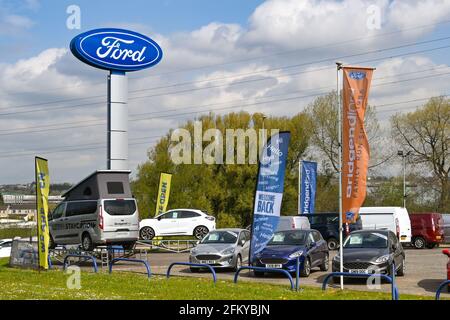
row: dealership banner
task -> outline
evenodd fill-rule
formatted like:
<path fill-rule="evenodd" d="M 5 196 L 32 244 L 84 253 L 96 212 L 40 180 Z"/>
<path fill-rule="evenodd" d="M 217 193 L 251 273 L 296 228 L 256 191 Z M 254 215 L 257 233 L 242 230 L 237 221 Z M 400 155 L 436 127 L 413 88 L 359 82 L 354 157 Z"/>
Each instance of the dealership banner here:
<path fill-rule="evenodd" d="M 290 136 L 290 132 L 281 132 L 270 137 L 263 150 L 259 163 L 257 182 L 254 206 L 253 217 L 251 247 L 250 262 L 254 262 L 254 256 L 259 252 L 263 250 L 273 235 L 278 225 L 284 188 L 284 181 Z"/>
<path fill-rule="evenodd" d="M 299 214 L 310 214 L 314 213 L 315 209 L 315 200 L 317 184 L 317 163 L 308 161 L 301 161 L 300 176 L 300 192 L 299 199 L 300 203 L 299 210 Z"/>
<path fill-rule="evenodd" d="M 48 255 L 49 237 L 48 214 L 49 209 L 48 206 L 48 199 L 50 188 L 50 182 L 48 166 L 48 161 L 42 158 L 36 157 L 35 160 L 36 186 L 37 219 L 38 254 L 39 266 L 44 269 L 48 269 Z"/>
<path fill-rule="evenodd" d="M 343 154 L 342 171 L 342 183 L 343 197 L 342 201 L 343 211 L 343 223 L 355 223 L 358 216 L 360 208 L 365 199 L 366 193 L 366 180 L 370 153 L 367 135 L 364 126 L 365 113 L 368 101 L 370 86 L 374 69 L 370 68 L 348 67 L 343 67 L 343 115 L 342 150 Z"/>
<path fill-rule="evenodd" d="M 172 174 L 166 173 L 161 173 L 160 178 L 158 193 L 158 195 L 156 203 L 156 215 L 166 212 L 167 207 L 169 199 L 171 183 Z"/>

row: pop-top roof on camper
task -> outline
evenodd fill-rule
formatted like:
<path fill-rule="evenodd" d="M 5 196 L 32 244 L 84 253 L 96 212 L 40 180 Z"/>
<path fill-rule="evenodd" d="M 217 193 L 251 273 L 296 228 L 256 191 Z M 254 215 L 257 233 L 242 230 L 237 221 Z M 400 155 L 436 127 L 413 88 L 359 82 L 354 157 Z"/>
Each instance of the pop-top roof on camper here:
<path fill-rule="evenodd" d="M 66 201 L 83 200 L 93 200 L 113 198 L 131 198 L 132 196 L 129 180 L 129 174 L 132 172 L 128 170 L 100 170 L 93 173 L 74 186 L 62 195 Z"/>

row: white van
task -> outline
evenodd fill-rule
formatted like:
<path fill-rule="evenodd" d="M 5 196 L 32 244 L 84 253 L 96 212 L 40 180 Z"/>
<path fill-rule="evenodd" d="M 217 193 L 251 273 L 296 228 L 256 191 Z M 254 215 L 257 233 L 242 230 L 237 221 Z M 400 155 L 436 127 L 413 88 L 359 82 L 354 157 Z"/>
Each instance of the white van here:
<path fill-rule="evenodd" d="M 411 222 L 406 208 L 398 207 L 362 207 L 359 212 L 361 219 L 363 229 L 382 229 L 389 230 L 395 233 L 400 241 L 403 243 L 411 243 Z"/>
<path fill-rule="evenodd" d="M 276 231 L 283 231 L 295 229 L 300 229 L 305 230 L 310 229 L 310 224 L 309 219 L 305 216 L 280 216 L 279 222 Z"/>

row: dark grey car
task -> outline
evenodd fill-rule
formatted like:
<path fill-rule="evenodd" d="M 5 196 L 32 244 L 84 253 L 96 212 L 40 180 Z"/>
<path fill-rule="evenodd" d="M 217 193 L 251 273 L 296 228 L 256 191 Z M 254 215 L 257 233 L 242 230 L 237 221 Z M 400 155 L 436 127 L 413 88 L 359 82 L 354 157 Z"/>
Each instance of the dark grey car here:
<path fill-rule="evenodd" d="M 191 252 L 189 259 L 190 263 L 207 264 L 215 268 L 230 268 L 237 270 L 243 263 L 248 261 L 250 242 L 250 231 L 243 229 L 233 229 L 217 229 L 207 234 Z M 191 267 L 191 271 L 195 272 L 200 269 L 196 267 Z"/>
<path fill-rule="evenodd" d="M 351 233 L 345 240 L 343 247 L 343 260 L 344 272 L 357 273 L 365 273 L 392 274 L 392 266 L 395 262 L 396 274 L 399 276 L 404 276 L 406 268 L 405 253 L 402 246 L 397 237 L 392 231 L 384 230 L 359 230 Z M 338 272 L 340 268 L 340 257 L 338 254 L 333 260 L 332 268 L 333 272 Z"/>

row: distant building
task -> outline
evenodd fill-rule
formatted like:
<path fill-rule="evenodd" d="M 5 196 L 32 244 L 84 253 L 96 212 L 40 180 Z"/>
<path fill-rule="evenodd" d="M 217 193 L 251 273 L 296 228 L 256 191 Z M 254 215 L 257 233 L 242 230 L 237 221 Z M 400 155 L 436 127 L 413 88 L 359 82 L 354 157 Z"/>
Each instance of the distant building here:
<path fill-rule="evenodd" d="M 5 205 L 9 204 L 13 205 L 20 204 L 35 204 L 36 202 L 36 196 L 34 195 L 12 194 L 3 194 L 2 196 L 3 202 Z M 49 196 L 48 201 L 49 199 L 49 203 L 58 203 L 62 201 L 64 199 L 60 196 Z"/>
<path fill-rule="evenodd" d="M 14 217 L 14 218 L 23 220 L 28 221 L 33 221 L 37 213 L 36 206 L 36 204 L 6 204 L 2 206 L 0 206 L 0 218 L 10 218 Z"/>

